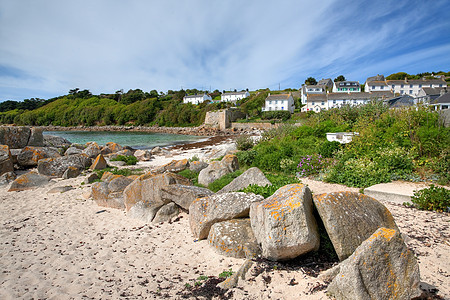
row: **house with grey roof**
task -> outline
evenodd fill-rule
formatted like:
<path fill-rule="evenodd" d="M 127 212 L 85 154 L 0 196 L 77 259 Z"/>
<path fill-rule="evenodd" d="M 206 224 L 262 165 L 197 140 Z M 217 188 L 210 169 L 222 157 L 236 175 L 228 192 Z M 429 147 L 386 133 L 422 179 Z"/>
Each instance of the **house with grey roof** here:
<path fill-rule="evenodd" d="M 441 90 L 445 90 L 444 93 L 446 93 L 447 87 L 437 88 L 423 87 L 425 88 L 421 88 L 416 98 L 416 103 L 420 103 L 427 104 L 441 96 Z"/>
<path fill-rule="evenodd" d="M 359 82 L 360 81 L 339 81 L 334 83 L 332 91 L 334 93 L 352 93 L 361 92 L 361 88 Z"/>
<path fill-rule="evenodd" d="M 302 104 L 306 104 L 308 94 L 322 94 L 331 91 L 333 87 L 333 81 L 329 78 L 327 79 L 322 79 L 315 85 L 303 85 L 300 91 L 301 93 L 301 102 Z"/>
<path fill-rule="evenodd" d="M 400 108 L 411 107 L 415 105 L 415 100 L 413 97 L 404 94 L 399 96 L 384 100 L 384 103 L 388 105 L 390 109 L 391 108 Z"/>
<path fill-rule="evenodd" d="M 230 92 L 222 93 L 221 96 L 221 102 L 231 102 L 235 103 L 239 100 L 241 100 L 250 96 L 250 93 L 247 91 L 243 91 L 239 92 Z"/>
<path fill-rule="evenodd" d="M 288 111 L 291 113 L 293 113 L 295 109 L 295 106 L 293 97 L 291 93 L 287 94 L 279 94 L 271 95 L 270 92 L 268 96 L 265 100 L 265 105 L 262 109 L 262 111 Z"/>
<path fill-rule="evenodd" d="M 368 77 L 365 83 L 365 92 L 380 91 L 389 91 L 390 89 L 387 84 L 385 80 L 384 75 L 378 75 L 376 76 Z"/>
<path fill-rule="evenodd" d="M 430 104 L 432 106 L 437 110 L 441 110 L 448 109 L 450 108 L 450 93 L 445 90 L 441 90 L 441 95 L 437 98 L 436 99 L 431 101 Z"/>
<path fill-rule="evenodd" d="M 212 101 L 212 100 L 211 96 L 205 93 L 206 94 L 198 95 L 187 95 L 183 97 L 183 103 L 190 103 L 196 105 L 197 105 L 204 102 L 205 101 Z"/>
<path fill-rule="evenodd" d="M 442 77 L 438 79 L 427 79 L 423 78 L 418 80 L 410 80 L 406 78 L 403 80 L 386 80 L 386 83 L 395 94 L 401 94 L 399 95 L 405 94 L 409 95 L 417 99 L 419 92 L 423 88 L 439 88 L 446 87 L 447 83 L 443 77 Z"/>

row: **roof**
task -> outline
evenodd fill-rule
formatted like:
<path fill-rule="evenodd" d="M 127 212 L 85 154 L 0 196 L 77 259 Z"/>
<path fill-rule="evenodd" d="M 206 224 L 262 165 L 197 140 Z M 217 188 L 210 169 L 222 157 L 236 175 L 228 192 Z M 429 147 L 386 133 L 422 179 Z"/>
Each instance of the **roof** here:
<path fill-rule="evenodd" d="M 450 93 L 445 93 L 447 94 L 442 95 L 434 100 L 431 104 L 450 104 Z"/>
<path fill-rule="evenodd" d="M 386 103 L 392 108 L 396 108 L 413 106 L 414 104 L 414 98 L 408 95 L 403 95 L 401 96 L 400 96 L 385 100 L 385 104 Z"/>
<path fill-rule="evenodd" d="M 292 94 L 277 94 L 273 95 L 269 95 L 266 99 L 266 101 L 269 100 L 288 100 L 291 95 Z"/>
<path fill-rule="evenodd" d="M 369 86 L 387 86 L 387 83 L 384 81 L 370 81 L 366 82 Z"/>
<path fill-rule="evenodd" d="M 321 102 L 319 101 L 326 101 L 328 100 L 327 95 L 328 94 L 308 94 L 307 98 L 307 102 L 317 101 Z"/>
<path fill-rule="evenodd" d="M 356 87 L 354 86 L 360 87 L 360 85 L 358 81 L 338 81 L 340 82 L 335 82 L 336 87 Z"/>
<path fill-rule="evenodd" d="M 421 79 L 417 80 L 386 80 L 387 84 L 391 85 L 392 84 L 411 84 L 415 85 L 426 84 L 445 84 L 446 86 L 446 82 L 441 79 Z"/>
<path fill-rule="evenodd" d="M 331 78 L 327 78 L 329 79 L 322 79 L 318 81 L 317 85 L 325 85 L 323 86 L 327 85 L 327 83 L 331 82 L 332 84 L 332 82 Z"/>
<path fill-rule="evenodd" d="M 187 95 L 183 97 L 186 98 L 193 98 L 202 97 L 206 95 L 207 96 L 209 95 L 203 94 L 199 94 L 197 95 Z"/>
<path fill-rule="evenodd" d="M 240 92 L 228 92 L 220 94 L 223 96 L 230 95 L 242 95 L 247 93 L 247 91 L 242 91 Z"/>
<path fill-rule="evenodd" d="M 384 91 L 386 92 L 370 92 L 372 93 L 367 92 L 345 93 L 332 93 L 328 94 L 328 99 L 331 100 L 360 100 L 379 99 L 385 97 L 392 97 L 393 95 L 394 94 L 389 91 Z"/>
<path fill-rule="evenodd" d="M 425 92 L 426 95 L 440 95 L 442 89 L 444 89 L 447 87 L 437 88 L 424 87 L 424 88 L 421 89 Z"/>
<path fill-rule="evenodd" d="M 367 78 L 366 83 L 368 82 L 375 81 L 385 81 L 385 79 L 384 75 L 379 75 L 378 73 L 378 75 L 370 77 Z"/>

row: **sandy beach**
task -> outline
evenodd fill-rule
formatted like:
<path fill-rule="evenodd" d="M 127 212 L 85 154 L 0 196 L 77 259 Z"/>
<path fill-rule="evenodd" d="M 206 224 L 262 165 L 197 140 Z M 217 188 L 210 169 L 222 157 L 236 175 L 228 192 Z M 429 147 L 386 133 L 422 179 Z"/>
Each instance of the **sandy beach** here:
<path fill-rule="evenodd" d="M 8 186 L 0 187 L 0 241 L 1 270 L 0 279 L 0 299 L 211 299 L 328 299 L 324 291 L 325 284 L 317 278 L 321 266 L 294 264 L 277 264 L 255 263 L 248 273 L 245 281 L 241 280 L 236 288 L 213 297 L 207 295 L 212 289 L 186 289 L 187 284 L 193 286 L 200 276 L 217 276 L 225 270 L 237 271 L 245 260 L 220 256 L 205 240 L 196 242 L 190 233 L 188 215 L 184 213 L 172 223 L 149 224 L 127 217 L 124 211 L 97 206 L 92 199 L 86 197 L 90 190 L 90 185 L 81 185 L 84 177 L 65 180 L 55 178 L 47 185 L 38 189 L 19 192 L 7 192 Z M 393 215 L 409 247 L 414 251 L 419 262 L 421 279 L 428 286 L 439 290 L 438 295 L 450 300 L 450 217 L 448 213 L 426 212 L 387 202 L 383 202 Z M 200 148 L 176 148 L 172 153 L 158 156 L 149 162 L 139 163 L 137 167 L 151 168 L 162 165 L 174 159 L 196 157 L 203 158 L 230 145 L 223 142 L 219 145 L 205 145 Z M 305 179 L 303 183 L 308 184 L 314 193 L 349 190 L 358 191 L 357 189 Z M 47 193 L 56 186 L 70 186 L 74 188 L 64 193 Z"/>

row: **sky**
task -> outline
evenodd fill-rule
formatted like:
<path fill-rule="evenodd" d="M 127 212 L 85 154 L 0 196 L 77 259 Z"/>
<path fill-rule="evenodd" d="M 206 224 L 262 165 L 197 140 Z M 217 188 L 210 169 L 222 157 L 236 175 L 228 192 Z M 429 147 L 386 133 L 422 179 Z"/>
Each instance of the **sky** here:
<path fill-rule="evenodd" d="M 430 71 L 450 71 L 450 0 L 375 0 L 367 1 L 325 0 L 311 1 L 289 0 L 126 0 L 0 0 L 0 101 L 39 98 L 47 99 L 66 94 L 72 88 L 89 89 L 93 94 L 114 93 L 118 90 L 140 89 L 161 91 L 185 89 L 220 90 L 299 88 L 307 77 L 334 78 L 342 74 L 349 80 L 359 80 L 362 84 L 367 77 L 379 74 L 387 75 L 401 71 L 413 74 Z"/>

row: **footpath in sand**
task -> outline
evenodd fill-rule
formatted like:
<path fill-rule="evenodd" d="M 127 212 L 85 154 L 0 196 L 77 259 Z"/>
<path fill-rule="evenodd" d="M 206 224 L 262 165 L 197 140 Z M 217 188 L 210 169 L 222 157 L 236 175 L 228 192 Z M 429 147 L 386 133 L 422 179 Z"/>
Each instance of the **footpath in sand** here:
<path fill-rule="evenodd" d="M 199 276 L 217 276 L 222 272 L 231 268 L 235 271 L 242 265 L 243 260 L 221 256 L 205 241 L 195 241 L 190 233 L 188 215 L 183 213 L 175 223 L 149 224 L 127 217 L 123 211 L 99 207 L 90 199 L 85 199 L 84 194 L 90 190 L 90 185 L 81 185 L 83 177 L 66 180 L 56 179 L 43 188 L 20 192 L 7 192 L 7 187 L 0 188 L 0 299 L 173 299 L 196 298 L 185 288 L 186 284 L 194 285 Z M 414 250 L 419 262 L 422 282 L 435 287 L 443 298 L 450 299 L 450 217 L 448 213 L 426 212 L 383 201 L 392 213 L 409 247 Z M 287 268 L 281 265 L 277 268 L 258 268 L 257 264 L 249 271 L 246 281 L 241 281 L 238 287 L 225 294 L 222 298 L 237 299 L 328 299 L 323 289 L 323 283 L 316 278 L 317 274 L 310 269 L 301 267 Z M 146 164 L 150 166 L 162 165 L 168 160 L 201 155 L 211 148 L 205 149 L 180 150 L 175 157 L 160 157 Z M 304 179 L 315 194 L 342 190 L 359 191 L 351 188 Z M 69 185 L 75 188 L 65 193 L 47 194 L 52 187 Z"/>

